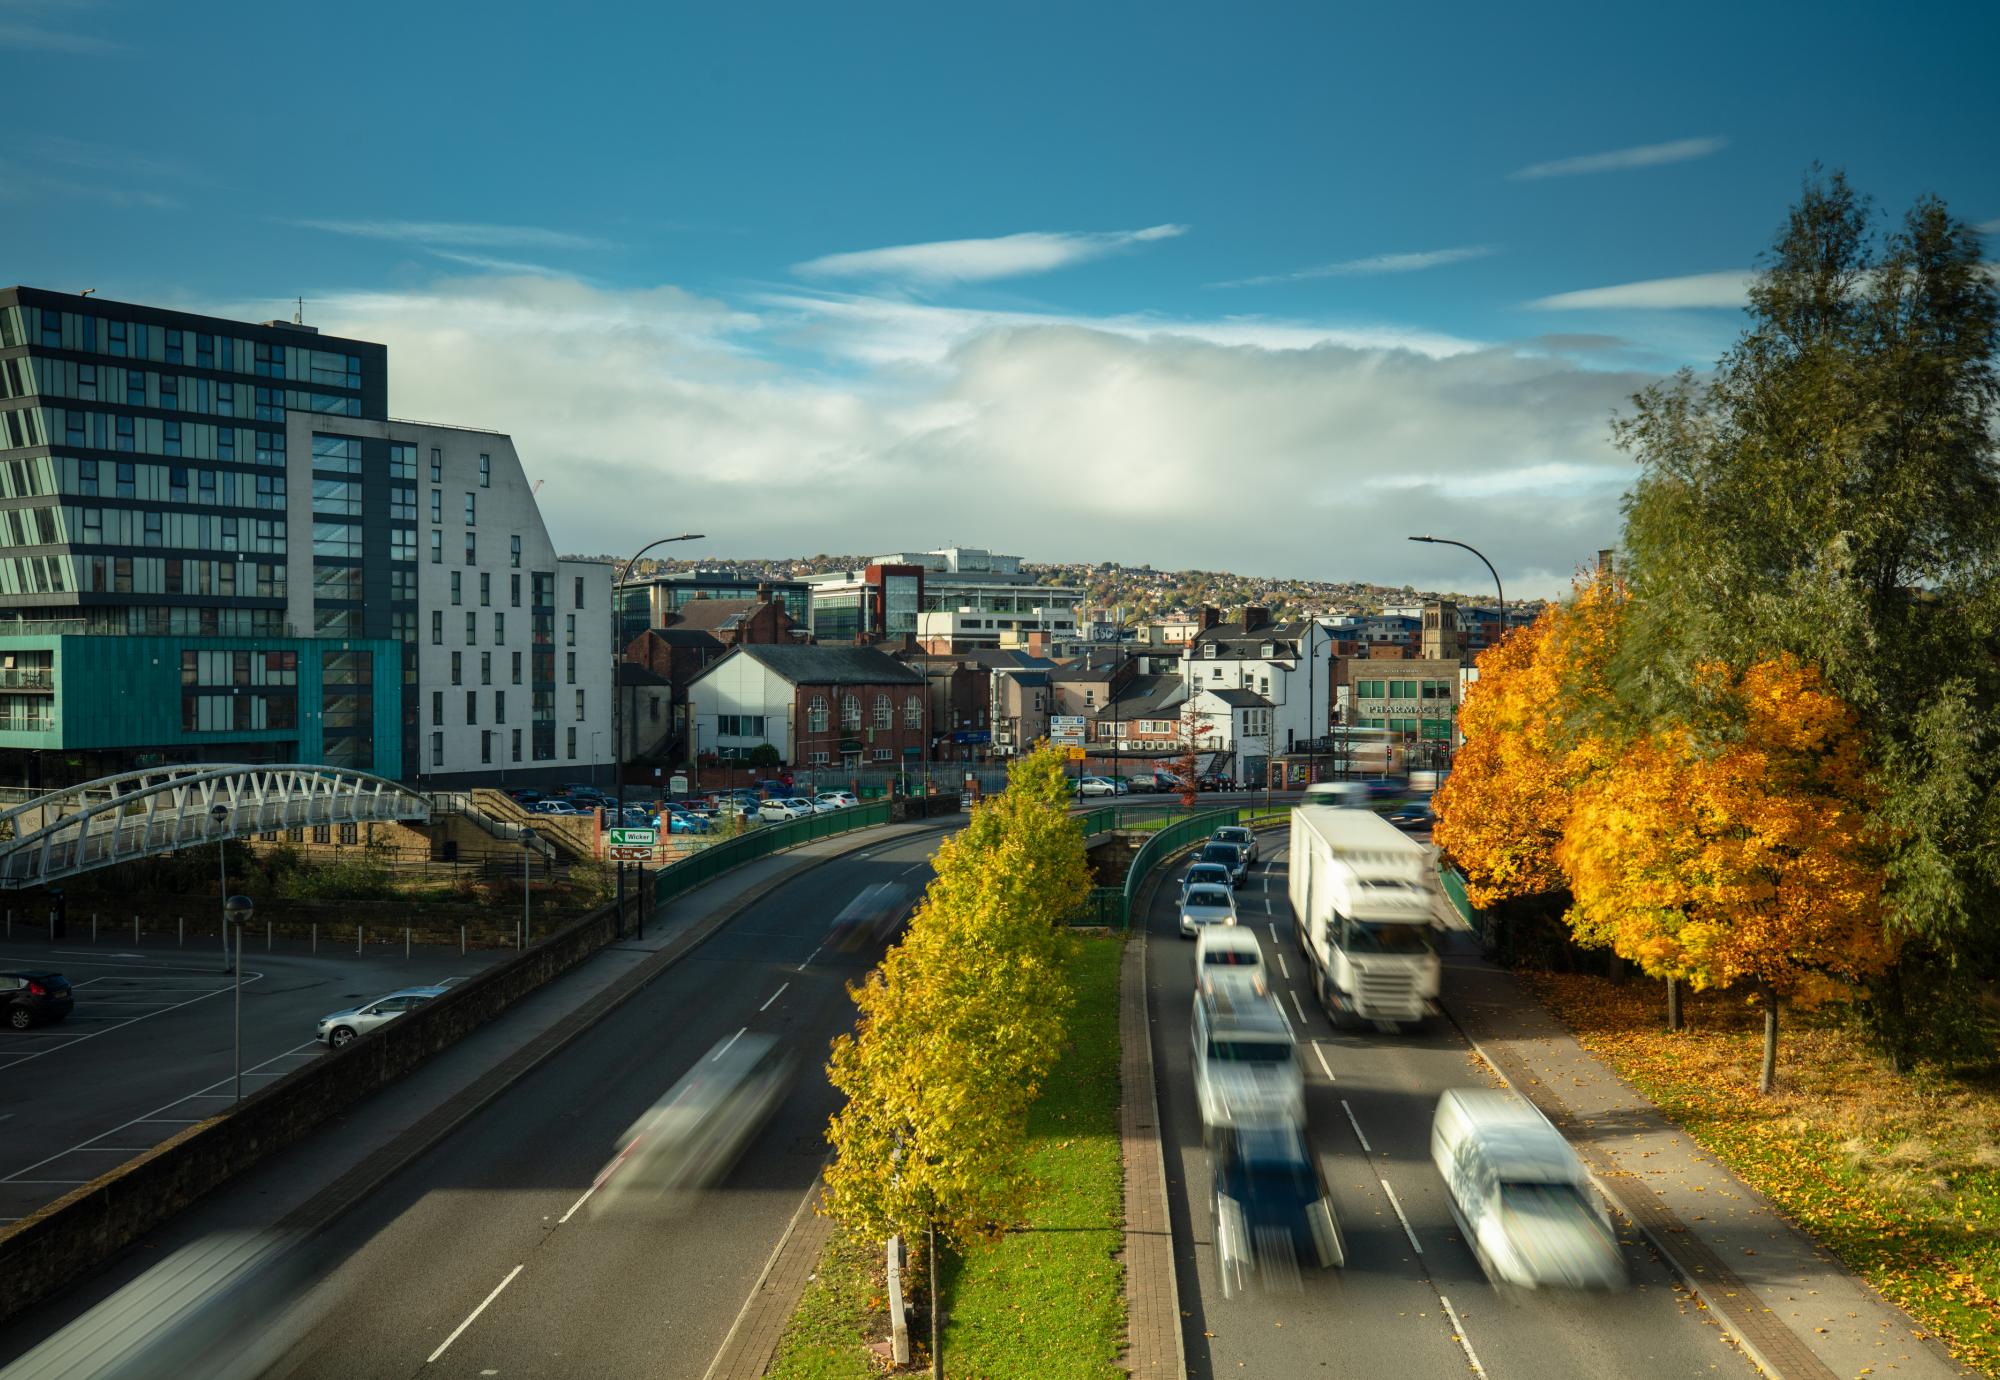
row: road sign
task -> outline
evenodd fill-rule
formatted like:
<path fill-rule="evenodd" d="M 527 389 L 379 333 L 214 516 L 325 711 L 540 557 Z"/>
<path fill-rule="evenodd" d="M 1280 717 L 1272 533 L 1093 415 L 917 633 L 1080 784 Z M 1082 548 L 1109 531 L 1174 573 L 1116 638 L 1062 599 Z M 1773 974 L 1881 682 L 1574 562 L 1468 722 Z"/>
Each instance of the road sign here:
<path fill-rule="evenodd" d="M 655 850 L 652 846 L 628 846 L 612 845 L 607 848 L 607 860 L 623 862 L 648 862 L 654 860 Z"/>
<path fill-rule="evenodd" d="M 611 828 L 607 833 L 609 844 L 615 848 L 643 848 L 649 850 L 655 847 L 658 841 L 658 830 L 654 828 L 634 827 Z"/>
<path fill-rule="evenodd" d="M 1049 735 L 1052 741 L 1059 745 L 1081 745 L 1085 736 L 1086 718 L 1081 716 L 1052 715 L 1049 720 Z"/>

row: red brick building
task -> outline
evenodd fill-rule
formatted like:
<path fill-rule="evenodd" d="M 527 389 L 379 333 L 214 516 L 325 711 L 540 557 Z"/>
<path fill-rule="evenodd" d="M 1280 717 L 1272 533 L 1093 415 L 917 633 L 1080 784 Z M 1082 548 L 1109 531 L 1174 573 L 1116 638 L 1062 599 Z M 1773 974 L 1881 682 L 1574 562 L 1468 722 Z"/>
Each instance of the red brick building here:
<path fill-rule="evenodd" d="M 803 641 L 793 620 L 773 597 L 769 586 L 761 586 L 757 599 L 724 599 L 696 598 L 682 605 L 669 622 L 668 628 L 706 632 L 725 647 L 750 644 L 779 645 Z"/>
<path fill-rule="evenodd" d="M 928 731 L 923 675 L 874 647 L 741 644 L 698 674 L 690 686 L 692 750 L 698 760 L 711 754 L 724 761 L 748 759 L 759 745 L 769 744 L 787 766 L 820 770 L 888 766 L 921 759 Z"/>

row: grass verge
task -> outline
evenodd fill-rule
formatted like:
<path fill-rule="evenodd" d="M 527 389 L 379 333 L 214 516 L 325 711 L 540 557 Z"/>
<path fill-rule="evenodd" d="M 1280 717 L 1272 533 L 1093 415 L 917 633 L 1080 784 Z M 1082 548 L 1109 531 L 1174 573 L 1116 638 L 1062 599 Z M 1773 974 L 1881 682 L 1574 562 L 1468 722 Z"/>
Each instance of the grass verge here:
<path fill-rule="evenodd" d="M 1756 1094 L 1762 1014 L 1726 993 L 1689 994 L 1684 1000 L 1688 1029 L 1676 1034 L 1663 1029 L 1663 996 L 1657 983 L 1613 984 L 1594 977 L 1523 973 L 1543 1001 L 1594 1051 L 1711 1151 L 1855 1270 L 1938 1335 L 1959 1358 L 1989 1373 L 2000 1373 L 2000 1091 L 1994 1068 L 1892 1075 L 1835 1008 L 1820 1012 L 1787 1011 L 1781 1038 L 1778 1092 L 1767 1099 Z"/>
<path fill-rule="evenodd" d="M 943 1260 L 948 1322 L 944 1343 L 947 1373 L 955 1377 L 1114 1380 L 1125 1337 L 1122 1172 L 1118 1119 L 1118 1000 L 1123 938 L 1113 935 L 1080 935 L 1069 973 L 1077 993 L 1068 1046 L 1028 1120 L 1027 1171 L 1038 1187 L 1022 1225 L 1000 1241 Z M 867 1346 L 887 1336 L 881 1248 L 837 1233 L 822 1250 L 813 1281 L 787 1326 L 768 1375 L 779 1380 L 857 1380 L 881 1373 Z M 913 1251 L 913 1276 L 922 1269 Z"/>

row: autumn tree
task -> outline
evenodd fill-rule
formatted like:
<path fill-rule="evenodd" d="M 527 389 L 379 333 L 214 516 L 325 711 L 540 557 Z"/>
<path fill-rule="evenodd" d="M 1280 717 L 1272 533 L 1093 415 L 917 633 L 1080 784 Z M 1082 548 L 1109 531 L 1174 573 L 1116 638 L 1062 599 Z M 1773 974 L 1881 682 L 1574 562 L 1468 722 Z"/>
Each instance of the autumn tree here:
<path fill-rule="evenodd" d="M 1686 980 L 1697 989 L 1749 984 L 1764 1002 L 1765 1036 L 1760 1088 L 1768 1094 L 1775 1079 L 1779 1003 L 1821 978 L 1856 985 L 1880 973 L 1893 958 L 1894 942 L 1883 931 L 1879 904 L 1884 878 L 1870 812 L 1878 802 L 1857 717 L 1814 669 L 1787 655 L 1754 664 L 1739 675 L 1718 664 L 1702 668 L 1700 717 L 1648 733 L 1581 784 L 1556 853 L 1574 897 L 1570 920 L 1580 942 L 1608 947 L 1656 977 Z"/>
<path fill-rule="evenodd" d="M 1070 941 L 1065 918 L 1089 892 L 1090 876 L 1079 828 L 1068 816 L 1069 799 L 1060 756 L 1046 745 L 1010 764 L 1007 790 L 980 803 L 965 829 L 941 844 L 933 860 L 934 877 L 904 936 L 863 983 L 849 989 L 860 1013 L 856 1029 L 833 1044 L 828 1074 L 847 1100 L 828 1127 L 836 1158 L 826 1173 L 828 1211 L 856 1232 L 880 1237 L 934 1233 L 960 1245 L 998 1231 L 1019 1210 L 1026 1116 L 1060 1051 L 1071 997 L 1064 970 Z M 936 1250 L 932 1236 L 932 1315 L 936 1315 Z"/>
<path fill-rule="evenodd" d="M 1890 841 L 1882 903 L 1901 952 L 1897 966 L 1873 984 L 1869 1011 L 1884 1043 L 1901 1063 L 1917 1049 L 1923 1021 L 1965 1006 L 1976 993 L 1966 971 L 2000 961 L 1990 917 L 2000 897 L 2000 663 L 1991 650 L 2000 618 L 2000 462 L 1995 455 L 1999 302 L 1978 231 L 1926 196 L 1888 233 L 1843 176 L 1813 174 L 1752 283 L 1747 330 L 1708 376 L 1687 374 L 1640 394 L 1616 434 L 1641 467 L 1628 501 L 1625 544 L 1636 601 L 1615 669 L 1621 697 L 1649 723 L 1684 718 L 1702 698 L 1702 669 L 1717 660 L 1739 668 L 1785 652 L 1821 667 L 1828 688 L 1862 716 L 1870 731 L 1863 749 Z"/>
<path fill-rule="evenodd" d="M 1173 772 L 1179 783 L 1178 797 L 1183 807 L 1191 810 L 1199 801 L 1199 757 L 1203 741 L 1216 731 L 1195 705 L 1199 692 L 1197 688 L 1184 703 L 1176 728 L 1176 756 L 1171 759 Z"/>

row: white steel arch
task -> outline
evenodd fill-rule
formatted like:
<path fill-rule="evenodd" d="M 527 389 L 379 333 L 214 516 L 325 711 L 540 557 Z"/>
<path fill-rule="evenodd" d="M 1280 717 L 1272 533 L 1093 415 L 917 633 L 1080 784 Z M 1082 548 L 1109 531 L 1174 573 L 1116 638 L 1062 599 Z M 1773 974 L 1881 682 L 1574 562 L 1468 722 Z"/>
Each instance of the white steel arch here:
<path fill-rule="evenodd" d="M 134 859 L 258 833 L 316 825 L 429 821 L 431 800 L 394 781 L 368 773 L 324 766 L 204 764 L 128 772 L 50 793 L 0 812 L 0 890 L 30 887 Z M 219 804 L 228 812 L 219 822 L 213 812 Z"/>

